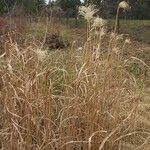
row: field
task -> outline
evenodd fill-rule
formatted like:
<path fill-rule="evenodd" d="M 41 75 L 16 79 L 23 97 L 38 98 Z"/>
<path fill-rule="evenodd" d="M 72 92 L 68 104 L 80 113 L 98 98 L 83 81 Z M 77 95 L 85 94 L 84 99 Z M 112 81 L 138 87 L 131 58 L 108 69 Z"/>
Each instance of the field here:
<path fill-rule="evenodd" d="M 120 20 L 120 29 L 122 33 L 126 33 L 130 35 L 133 38 L 138 41 L 142 41 L 150 44 L 150 20 Z M 76 20 L 74 19 L 69 19 L 68 24 L 69 27 L 74 28 L 84 28 L 86 27 L 86 23 L 83 19 L 79 19 L 76 24 Z M 115 20 L 109 20 L 111 19 L 107 20 L 108 22 L 108 27 L 111 31 L 114 28 Z M 64 24 L 67 24 L 66 21 L 63 21 Z"/>
<path fill-rule="evenodd" d="M 51 21 L 41 18 L 31 21 L 23 19 L 18 21 L 16 18 L 12 18 L 12 22 L 16 24 L 15 28 L 11 28 L 11 30 L 1 30 L 0 53 L 0 149 L 3 150 L 149 150 L 150 144 L 150 47 L 150 21 L 130 20 L 121 20 L 120 34 L 116 34 L 112 33 L 114 26 L 114 19 L 107 22 L 107 30 L 103 32 L 100 28 L 97 35 L 97 27 L 93 29 L 91 24 L 87 26 L 86 22 L 82 20 L 78 20 L 77 27 L 74 19 L 69 19 L 68 24 L 58 21 L 56 17 Z"/>

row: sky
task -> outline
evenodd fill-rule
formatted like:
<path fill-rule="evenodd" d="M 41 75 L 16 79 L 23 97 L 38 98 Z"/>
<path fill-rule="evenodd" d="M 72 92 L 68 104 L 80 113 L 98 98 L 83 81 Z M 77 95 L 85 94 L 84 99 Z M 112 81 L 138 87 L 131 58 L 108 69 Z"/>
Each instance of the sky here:
<path fill-rule="evenodd" d="M 49 0 L 45 0 L 48 5 Z"/>
<path fill-rule="evenodd" d="M 48 5 L 49 0 L 46 0 L 45 1 Z"/>

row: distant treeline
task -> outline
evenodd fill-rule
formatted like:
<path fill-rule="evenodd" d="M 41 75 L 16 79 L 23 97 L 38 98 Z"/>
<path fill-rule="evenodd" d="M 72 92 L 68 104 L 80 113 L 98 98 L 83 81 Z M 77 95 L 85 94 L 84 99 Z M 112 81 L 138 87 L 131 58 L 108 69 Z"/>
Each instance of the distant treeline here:
<path fill-rule="evenodd" d="M 150 0 L 125 0 L 127 2 L 128 2 L 131 7 L 131 10 L 128 12 L 122 12 L 122 17 L 124 17 L 128 19 L 150 19 Z M 119 2 L 123 1 L 123 0 L 85 0 L 85 3 L 92 3 L 96 5 L 100 8 L 100 13 L 106 17 L 107 18 L 114 18 L 116 13 L 117 5 L 118 7 Z"/>
<path fill-rule="evenodd" d="M 67 17 L 73 17 L 77 16 L 77 10 L 78 6 L 85 4 L 85 5 L 92 4 L 96 5 L 96 6 L 100 11 L 99 10 L 99 15 L 105 18 L 114 18 L 115 16 L 118 3 L 123 0 L 84 0 L 84 2 L 79 0 L 50 0 L 48 5 L 46 7 L 45 0 L 0 0 L 0 13 L 1 15 L 7 13 L 11 11 L 15 8 L 21 8 L 26 13 L 34 14 L 39 12 L 46 8 L 50 9 L 54 7 L 58 7 L 64 12 L 64 16 Z M 131 10 L 128 12 L 121 12 L 121 16 L 122 18 L 133 19 L 150 19 L 150 0 L 126 0 L 130 5 L 131 6 Z"/>
<path fill-rule="evenodd" d="M 22 11 L 24 11 L 26 13 L 37 13 L 35 12 L 40 11 L 45 4 L 45 1 L 43 0 L 0 0 L 0 14 L 10 13 L 11 12 L 15 10 L 16 9 L 22 9 Z"/>

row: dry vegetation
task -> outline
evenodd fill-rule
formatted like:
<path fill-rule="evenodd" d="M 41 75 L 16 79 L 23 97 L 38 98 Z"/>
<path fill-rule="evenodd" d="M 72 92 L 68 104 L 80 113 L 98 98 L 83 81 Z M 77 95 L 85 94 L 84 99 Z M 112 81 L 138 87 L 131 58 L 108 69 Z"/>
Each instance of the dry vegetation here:
<path fill-rule="evenodd" d="M 103 26 L 94 28 L 89 24 L 86 35 L 86 41 L 81 46 L 81 41 L 77 40 L 72 43 L 70 47 L 63 50 L 58 50 L 48 51 L 45 42 L 46 36 L 41 40 L 34 39 L 30 34 L 33 30 L 29 24 L 25 34 L 14 36 L 14 32 L 1 36 L 1 43 L 0 70 L 0 149 L 5 150 L 149 150 L 150 144 L 150 116 L 149 97 L 150 99 L 149 83 L 150 67 L 148 63 L 134 56 L 129 55 L 131 48 L 134 50 L 134 46 L 127 35 L 109 34 L 102 30 Z M 56 33 L 56 26 L 48 25 L 44 28 L 47 34 Z M 43 30 L 43 23 L 40 29 Z M 59 26 L 61 32 L 62 27 Z"/>

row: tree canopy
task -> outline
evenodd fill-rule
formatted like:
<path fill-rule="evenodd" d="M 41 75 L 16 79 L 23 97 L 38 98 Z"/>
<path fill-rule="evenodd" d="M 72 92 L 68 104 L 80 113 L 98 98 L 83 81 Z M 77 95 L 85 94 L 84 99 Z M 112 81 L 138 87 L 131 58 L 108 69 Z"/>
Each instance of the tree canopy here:
<path fill-rule="evenodd" d="M 75 16 L 77 11 L 77 7 L 81 5 L 81 1 L 79 0 L 56 0 L 56 5 L 57 5 L 62 8 L 62 9 L 65 13 L 68 18 L 69 16 L 72 17 L 70 16 L 74 17 Z"/>
<path fill-rule="evenodd" d="M 39 12 L 43 5 L 47 5 L 45 4 L 45 0 L 0 0 L 0 14 L 4 13 L 8 11 L 8 9 L 11 9 L 14 5 L 19 4 L 23 5 L 24 8 L 26 12 L 31 13 Z M 127 13 L 127 18 L 132 19 L 150 19 L 150 0 L 125 0 L 128 1 L 130 4 L 131 8 L 130 12 Z M 96 5 L 97 7 L 100 11 L 100 15 L 101 15 L 106 18 L 114 18 L 115 16 L 118 3 L 123 0 L 84 0 L 84 2 L 82 1 L 85 5 L 92 4 Z M 53 2 L 53 3 L 55 6 L 59 6 L 66 14 L 69 14 L 69 16 L 73 16 L 76 14 L 77 8 L 80 4 L 81 6 L 81 1 L 79 0 L 54 0 L 56 1 L 51 0 L 50 2 L 54 1 Z"/>
<path fill-rule="evenodd" d="M 28 13 L 35 13 L 36 11 L 40 11 L 40 9 L 41 9 L 44 4 L 45 6 L 45 0 L 0 0 L 0 14 L 10 11 L 12 9 L 17 5 L 23 6 L 24 10 Z"/>

